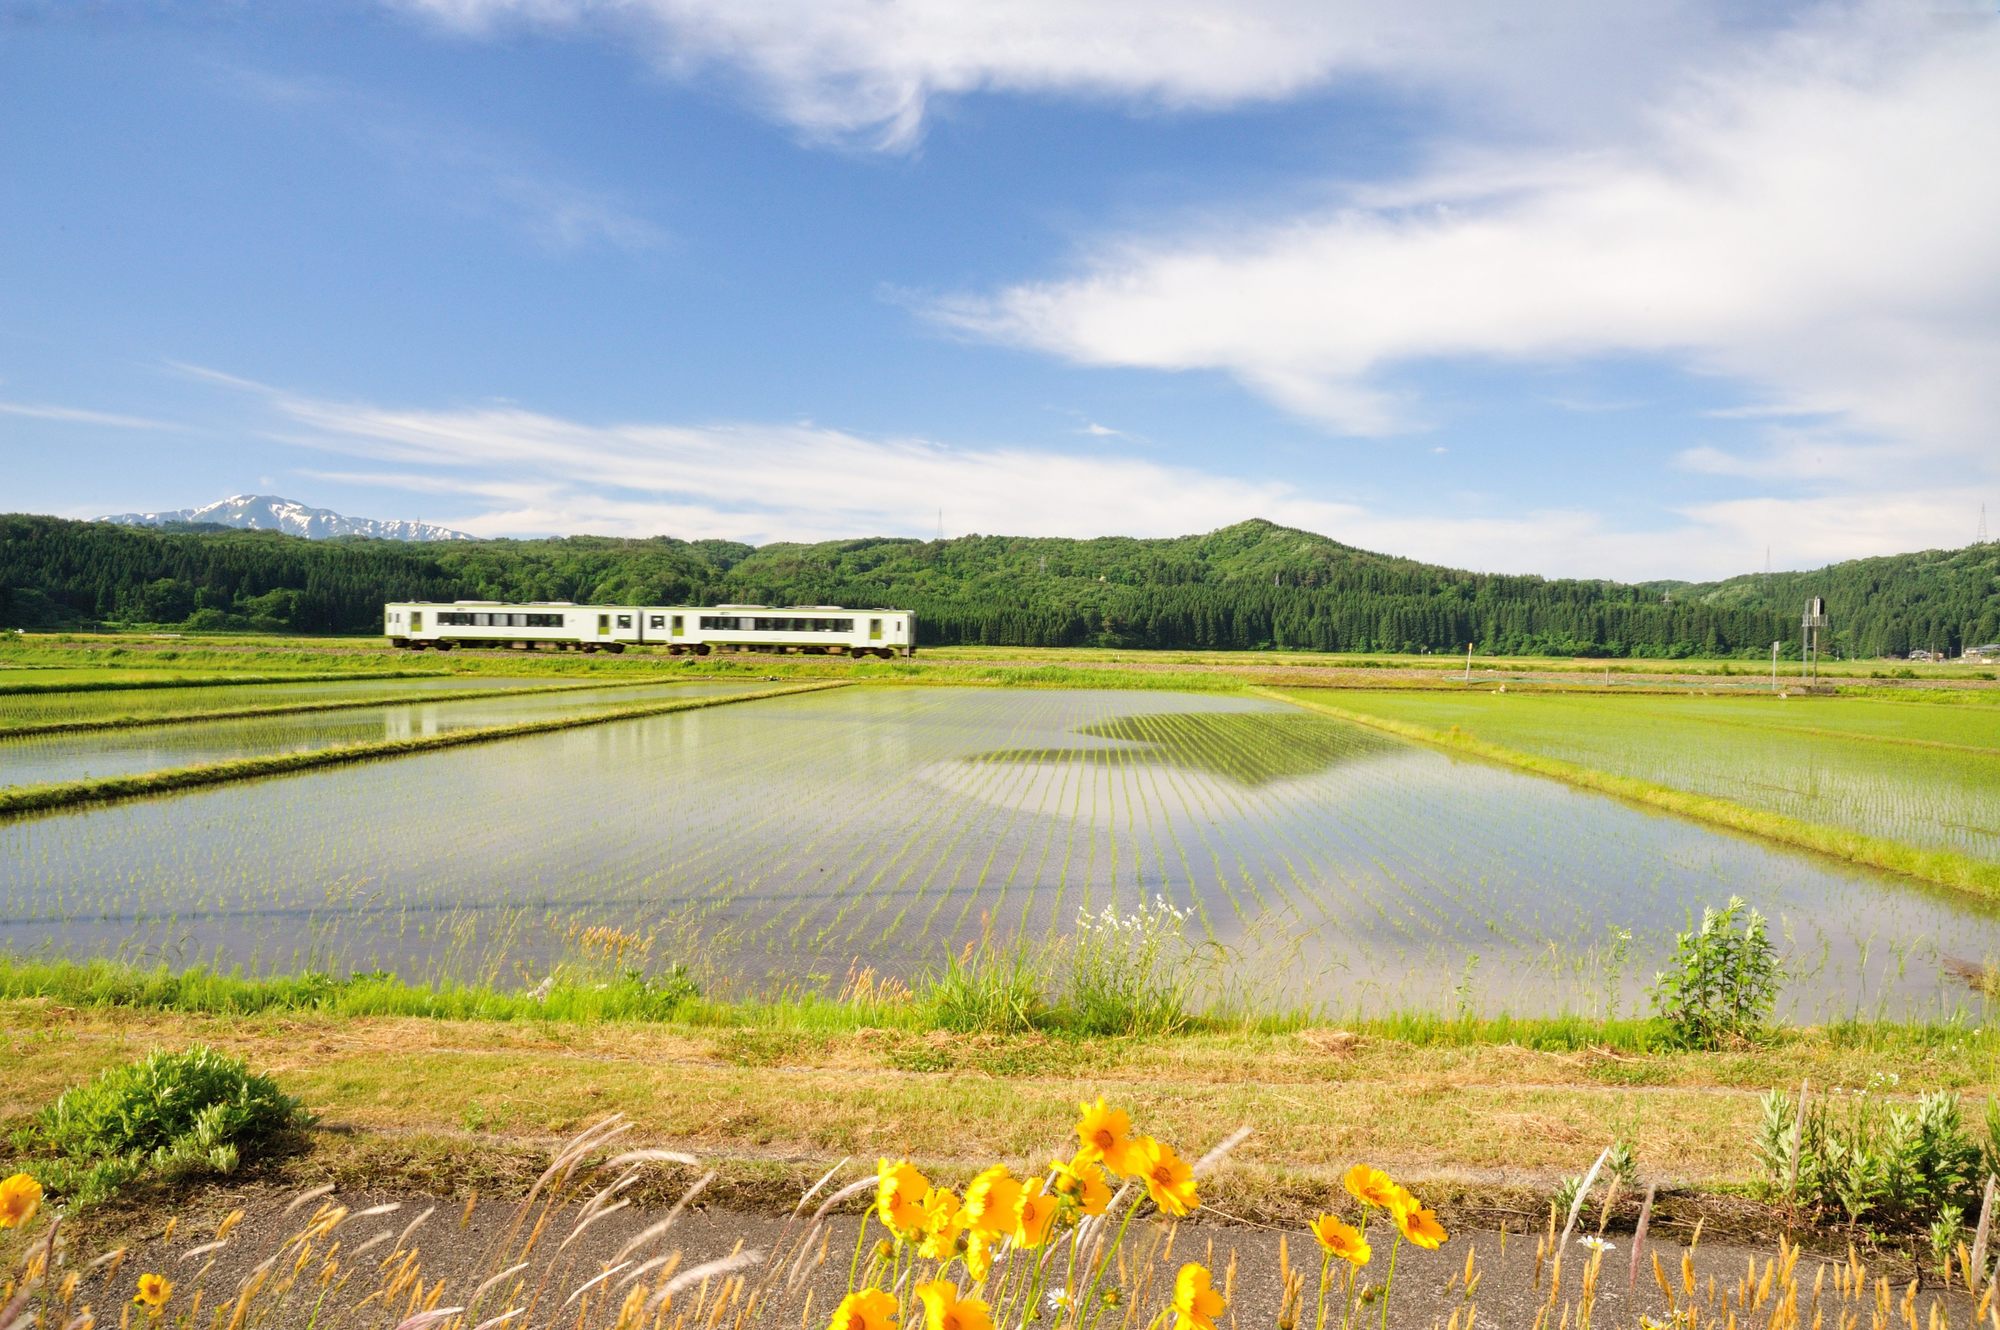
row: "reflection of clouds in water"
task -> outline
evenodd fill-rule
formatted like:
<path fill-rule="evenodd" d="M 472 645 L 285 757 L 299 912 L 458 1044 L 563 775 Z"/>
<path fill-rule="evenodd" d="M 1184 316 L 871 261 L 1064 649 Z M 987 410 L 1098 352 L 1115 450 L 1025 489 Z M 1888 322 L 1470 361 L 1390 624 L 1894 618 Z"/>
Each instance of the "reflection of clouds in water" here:
<path fill-rule="evenodd" d="M 1082 692 L 879 688 L 816 694 L 666 717 L 0 826 L 0 944 L 101 953 L 134 934 L 207 958 L 263 957 L 280 969 L 323 928 L 341 968 L 387 962 L 424 974 L 436 939 L 475 917 L 481 937 L 504 938 L 506 976 L 543 962 L 568 918 L 646 928 L 675 917 L 701 920 L 701 953 L 725 971 L 839 974 L 853 958 L 906 975 L 991 924 L 996 939 L 1069 931 L 1079 908 L 1128 907 L 1156 893 L 1195 906 L 1233 961 L 1221 983 L 1255 1005 L 1454 1009 L 1463 996 L 1481 1011 L 1632 1008 L 1689 917 L 1738 893 L 1771 918 L 1794 968 L 1793 1008 L 1810 1016 L 1931 1007 L 1966 990 L 1937 983 L 1937 939 L 1974 958 L 2000 953 L 1996 910 L 1540 780 L 1248 699 Z M 1634 933 L 1622 956 L 1612 953 L 1612 928 Z"/>
<path fill-rule="evenodd" d="M 1245 819 L 1241 792 L 1220 779 L 1150 763 L 1129 762 L 1113 765 L 1069 759 L 1033 759 L 969 762 L 956 759 L 927 764 L 915 773 L 919 781 L 952 795 L 1013 810 L 1077 820 L 1096 828 L 1125 827 L 1136 819 L 1197 818 L 1206 821 Z M 1144 787 L 1144 796 L 1134 796 L 1134 786 Z M 1143 811 L 1136 806 L 1139 797 L 1145 800 Z"/>

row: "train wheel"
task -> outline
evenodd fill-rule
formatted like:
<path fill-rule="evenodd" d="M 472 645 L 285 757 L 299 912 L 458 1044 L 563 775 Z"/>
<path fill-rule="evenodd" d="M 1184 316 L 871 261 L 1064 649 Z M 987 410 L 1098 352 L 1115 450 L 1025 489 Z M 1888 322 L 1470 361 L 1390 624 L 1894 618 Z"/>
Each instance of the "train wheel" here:
<path fill-rule="evenodd" d="M 711 654 L 711 648 L 709 644 L 705 643 L 694 645 L 693 651 L 696 656 L 705 657 Z"/>
<path fill-rule="evenodd" d="M 622 654 L 626 649 L 624 643 L 612 643 L 607 645 L 606 650 L 611 654 Z"/>

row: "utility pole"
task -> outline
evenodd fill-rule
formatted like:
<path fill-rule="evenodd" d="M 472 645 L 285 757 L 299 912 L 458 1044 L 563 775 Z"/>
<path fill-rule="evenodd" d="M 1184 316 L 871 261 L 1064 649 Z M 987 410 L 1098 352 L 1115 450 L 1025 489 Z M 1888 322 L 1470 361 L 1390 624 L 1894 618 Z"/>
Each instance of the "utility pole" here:
<path fill-rule="evenodd" d="M 1465 674 L 1464 678 L 1467 683 L 1471 682 L 1472 667 L 1473 644 L 1468 643 L 1467 652 Z"/>
<path fill-rule="evenodd" d="M 1771 687 L 1774 694 L 1778 689 L 1778 659 L 1781 642 L 1775 639 L 1771 647 Z"/>

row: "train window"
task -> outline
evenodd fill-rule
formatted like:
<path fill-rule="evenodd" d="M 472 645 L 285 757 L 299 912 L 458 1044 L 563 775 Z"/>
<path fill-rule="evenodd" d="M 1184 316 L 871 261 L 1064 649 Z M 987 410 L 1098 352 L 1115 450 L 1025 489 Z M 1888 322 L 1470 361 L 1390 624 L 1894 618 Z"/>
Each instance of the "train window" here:
<path fill-rule="evenodd" d="M 632 625 L 632 616 L 628 614 L 621 614 L 617 616 L 617 626 L 621 629 L 629 629 Z"/>
<path fill-rule="evenodd" d="M 662 615 L 651 615 L 648 619 L 648 627 L 651 629 L 663 629 L 665 625 L 666 616 Z"/>

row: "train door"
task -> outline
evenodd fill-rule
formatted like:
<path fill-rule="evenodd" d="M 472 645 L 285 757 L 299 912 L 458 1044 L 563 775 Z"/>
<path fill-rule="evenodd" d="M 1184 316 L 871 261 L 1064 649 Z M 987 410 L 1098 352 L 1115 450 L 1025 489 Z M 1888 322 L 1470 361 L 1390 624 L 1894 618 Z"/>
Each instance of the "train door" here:
<path fill-rule="evenodd" d="M 423 611 L 413 609 L 410 613 L 410 630 L 412 634 L 423 632 Z"/>
<path fill-rule="evenodd" d="M 869 623 L 869 641 L 879 643 L 883 638 L 883 620 L 879 618 L 870 618 Z"/>
<path fill-rule="evenodd" d="M 597 616 L 597 636 L 606 637 L 610 635 L 611 615 L 602 613 Z"/>

